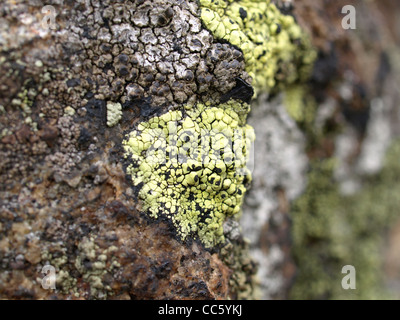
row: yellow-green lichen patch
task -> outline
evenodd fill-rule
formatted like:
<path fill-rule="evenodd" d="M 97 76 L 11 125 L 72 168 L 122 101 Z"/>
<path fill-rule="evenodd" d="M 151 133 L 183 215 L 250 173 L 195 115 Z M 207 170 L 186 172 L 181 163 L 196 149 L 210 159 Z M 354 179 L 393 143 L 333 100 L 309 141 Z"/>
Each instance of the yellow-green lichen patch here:
<path fill-rule="evenodd" d="M 126 157 L 131 162 L 126 171 L 132 178 L 133 184 L 141 187 L 139 195 L 144 202 L 144 209 L 148 211 L 152 218 L 166 217 L 171 220 L 182 240 L 190 236 L 197 238 L 208 248 L 224 241 L 222 225 L 226 217 L 239 213 L 245 190 L 245 184 L 251 180 L 251 174 L 246 166 L 249 156 L 249 147 L 254 138 L 254 131 L 249 125 L 242 125 L 243 121 L 235 111 L 237 102 L 230 101 L 218 107 L 199 105 L 183 114 L 182 111 L 170 111 L 158 117 L 151 118 L 148 122 L 143 122 L 138 125 L 137 130 L 132 131 L 123 142 Z"/>
<path fill-rule="evenodd" d="M 281 83 L 288 84 L 298 80 L 302 81 L 307 78 L 316 55 L 307 36 L 296 23 L 293 17 L 289 15 L 283 15 L 275 5 L 266 0 L 244 0 L 240 1 L 226 0 L 217 1 L 211 0 L 200 0 L 201 18 L 206 27 L 211 31 L 216 38 L 225 40 L 241 49 L 245 58 L 246 70 L 253 79 L 253 84 L 257 93 L 263 90 L 271 90 Z"/>
<path fill-rule="evenodd" d="M 89 284 L 91 293 L 91 295 L 97 298 L 102 298 L 104 299 L 113 294 L 112 289 L 108 282 L 104 281 L 108 274 L 115 274 L 115 269 L 120 267 L 120 265 L 113 256 L 113 252 L 117 250 L 116 246 L 111 246 L 104 250 L 97 245 L 93 237 L 88 238 L 84 237 L 78 246 L 79 253 L 75 260 L 75 267 L 82 275 L 82 279 Z"/>

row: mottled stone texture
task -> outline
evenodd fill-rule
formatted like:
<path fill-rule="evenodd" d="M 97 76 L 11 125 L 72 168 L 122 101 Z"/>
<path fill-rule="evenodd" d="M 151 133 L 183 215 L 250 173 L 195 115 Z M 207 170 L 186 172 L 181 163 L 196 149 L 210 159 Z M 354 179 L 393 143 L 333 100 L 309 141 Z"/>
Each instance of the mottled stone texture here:
<path fill-rule="evenodd" d="M 260 92 L 247 122 L 254 126 L 257 138 L 254 148 L 256 161 L 253 173 L 253 189 L 246 197 L 241 221 L 227 220 L 224 226 L 225 244 L 207 250 L 199 241 L 180 240 L 168 219 L 151 220 L 142 209 L 137 190 L 126 175 L 121 140 L 138 123 L 182 105 L 192 106 L 198 103 L 220 103 L 233 96 L 238 83 L 252 85 L 252 79 L 245 70 L 245 59 L 240 49 L 224 41 L 217 41 L 202 24 L 196 1 L 161 0 L 111 1 L 21 1 L 4 0 L 0 5 L 0 299 L 167 299 L 288 298 L 293 284 L 292 298 L 334 298 L 329 286 L 334 283 L 316 278 L 315 266 L 331 266 L 332 260 L 339 261 L 354 251 L 341 251 L 343 243 L 336 241 L 329 224 L 316 218 L 310 226 L 303 208 L 311 212 L 315 202 L 300 199 L 293 211 L 293 203 L 303 195 L 318 193 L 307 188 L 310 165 L 335 158 L 337 166 L 326 170 L 331 176 L 314 184 L 328 186 L 327 198 L 335 191 L 334 199 L 362 191 L 365 181 L 381 170 L 386 149 L 399 134 L 400 30 L 397 18 L 400 14 L 400 5 L 394 1 L 358 1 L 353 3 L 357 11 L 357 30 L 341 29 L 341 7 L 353 1 L 274 0 L 281 13 L 294 15 L 300 26 L 309 34 L 318 54 L 311 79 L 297 92 L 304 92 L 304 105 L 312 106 L 312 120 L 293 119 L 285 105 L 285 92 Z M 393 283 L 398 271 L 398 220 L 390 235 L 385 253 L 386 269 Z M 368 263 L 368 248 L 378 252 L 375 241 L 391 220 L 383 218 L 378 228 L 359 227 L 357 242 L 373 231 L 374 239 L 359 243 L 366 253 L 358 261 Z M 42 267 L 47 264 L 55 266 L 57 274 L 56 290 L 42 288 Z M 42 28 L 43 5 L 53 5 L 57 13 L 54 29 Z M 117 102 L 121 104 L 123 116 L 108 113 Z M 372 188 L 367 195 L 353 197 L 361 202 L 377 192 Z M 384 209 L 396 217 L 397 202 Z M 363 221 L 360 217 L 340 219 L 332 221 Z M 390 170 L 379 181 L 390 181 Z M 320 252 L 329 253 L 323 260 L 317 260 Z M 377 213 L 371 209 L 365 217 L 369 219 Z M 357 215 L 359 206 L 354 206 L 350 214 Z M 379 188 L 379 195 L 385 195 L 385 189 Z M 316 239 L 316 230 L 324 236 Z M 293 223 L 297 234 L 292 237 Z"/>
<path fill-rule="evenodd" d="M 226 242 L 220 247 L 235 246 L 234 256 L 226 252 L 223 261 L 218 248 L 206 250 L 203 245 L 190 239 L 182 242 L 170 222 L 161 218 L 152 221 L 142 210 L 135 187 L 125 173 L 121 141 L 129 129 L 152 116 L 184 104 L 190 106 L 197 102 L 216 102 L 236 86 L 238 80 L 252 82 L 244 69 L 243 54 L 231 45 L 215 41 L 210 32 L 202 27 L 195 1 L 139 1 L 4 1 L 0 6 L 0 250 L 0 297 L 15 299 L 27 298 L 86 299 L 222 299 L 239 296 L 238 288 L 251 296 L 254 265 L 246 255 L 246 243 L 237 231 L 237 224 L 227 228 Z M 42 267 L 47 264 L 55 266 L 57 274 L 56 290 L 44 290 L 41 285 Z M 42 19 L 49 23 L 42 11 L 44 4 L 52 4 L 56 12 L 55 29 L 43 28 Z M 234 268 L 241 276 L 233 277 Z"/>

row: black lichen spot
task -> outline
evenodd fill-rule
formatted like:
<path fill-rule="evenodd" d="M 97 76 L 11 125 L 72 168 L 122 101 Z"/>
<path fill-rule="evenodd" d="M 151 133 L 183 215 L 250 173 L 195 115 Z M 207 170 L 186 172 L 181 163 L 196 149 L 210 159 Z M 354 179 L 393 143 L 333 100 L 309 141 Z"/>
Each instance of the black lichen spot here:
<path fill-rule="evenodd" d="M 386 52 L 382 52 L 380 56 L 380 62 L 378 72 L 377 72 L 375 81 L 376 85 L 376 90 L 378 95 L 382 95 L 385 82 L 386 79 L 388 74 L 389 74 L 391 69 L 390 60 L 387 53 Z"/>
<path fill-rule="evenodd" d="M 221 103 L 225 103 L 226 102 L 232 98 L 233 99 L 239 100 L 248 103 L 250 103 L 252 96 L 253 98 L 254 91 L 253 87 L 242 79 L 238 77 L 236 79 L 235 77 L 236 82 L 236 86 L 230 91 L 221 97 L 220 101 Z"/>
<path fill-rule="evenodd" d="M 369 99 L 366 88 L 362 84 L 358 84 L 353 87 L 353 99 L 351 102 L 343 101 L 341 105 L 343 115 L 348 122 L 361 134 L 365 133 L 370 116 L 370 112 Z"/>
<path fill-rule="evenodd" d="M 186 81 L 192 81 L 194 79 L 194 75 L 192 71 L 188 70 L 185 75 L 185 77 L 184 77 Z"/>
<path fill-rule="evenodd" d="M 154 81 L 154 76 L 150 73 L 148 74 L 146 74 L 144 78 L 145 81 L 150 83 L 150 82 Z"/>
<path fill-rule="evenodd" d="M 71 79 L 67 80 L 66 84 L 67 84 L 68 87 L 74 87 L 80 85 L 80 79 L 76 78 Z"/>
<path fill-rule="evenodd" d="M 78 145 L 81 151 L 82 150 L 86 150 L 89 146 L 91 142 L 92 138 L 92 134 L 84 127 L 81 127 L 80 134 L 78 140 Z"/>
<path fill-rule="evenodd" d="M 259 59 L 264 56 L 265 56 L 267 52 L 265 51 L 267 50 L 263 50 L 263 52 L 256 58 Z"/>
<path fill-rule="evenodd" d="M 170 7 L 167 8 L 167 9 L 160 13 L 158 17 L 157 18 L 153 17 L 151 17 L 152 21 L 152 23 L 156 26 L 160 27 L 165 26 L 171 21 L 174 15 L 174 10 Z"/>
<path fill-rule="evenodd" d="M 290 1 L 286 1 L 281 4 L 282 5 L 277 5 L 277 7 L 282 14 L 284 15 L 288 15 L 293 16 L 293 5 Z"/>
<path fill-rule="evenodd" d="M 167 19 L 171 20 L 174 15 L 174 11 L 172 7 L 170 7 L 164 12 L 164 15 Z"/>
<path fill-rule="evenodd" d="M 91 31 L 89 27 L 84 25 L 83 27 L 82 25 L 83 30 L 82 37 L 86 38 L 90 40 L 96 40 L 96 38 L 95 37 L 91 35 Z"/>
<path fill-rule="evenodd" d="M 245 20 L 243 19 L 247 18 L 247 12 L 244 8 L 240 7 L 239 9 L 239 13 L 242 20 Z"/>
<path fill-rule="evenodd" d="M 84 97 L 85 99 L 89 100 L 93 98 L 94 97 L 94 93 L 90 91 L 86 93 Z"/>
<path fill-rule="evenodd" d="M 322 88 L 326 87 L 332 80 L 332 78 L 337 76 L 338 70 L 338 59 L 336 50 L 332 47 L 329 53 L 325 53 L 320 51 L 316 60 L 313 67 L 313 70 L 310 81 L 315 84 Z"/>
<path fill-rule="evenodd" d="M 126 66 L 122 66 L 118 69 L 118 73 L 119 75 L 124 77 L 128 75 L 129 73 L 129 71 L 127 67 Z"/>
<path fill-rule="evenodd" d="M 127 64 L 129 61 L 129 57 L 125 54 L 121 54 L 118 56 L 118 60 L 123 64 Z"/>
<path fill-rule="evenodd" d="M 140 108 L 140 112 L 141 116 L 146 117 L 148 117 L 154 115 L 159 109 L 160 108 L 153 107 L 150 103 L 150 98 L 145 98 L 140 100 L 140 104 L 139 102 L 138 105 Z"/>
<path fill-rule="evenodd" d="M 164 175 L 164 179 L 167 180 L 171 177 L 171 172 L 170 171 L 166 171 Z"/>
<path fill-rule="evenodd" d="M 181 45 L 175 40 L 173 44 L 173 51 L 177 52 L 181 54 L 183 53 L 183 51 Z"/>
<path fill-rule="evenodd" d="M 106 63 L 103 68 L 103 71 L 106 75 L 109 70 L 114 71 L 114 68 L 112 64 L 110 63 Z"/>
<path fill-rule="evenodd" d="M 104 100 L 92 99 L 90 100 L 89 100 L 85 107 L 87 110 L 87 114 L 89 119 L 97 118 L 98 119 L 102 119 L 105 125 L 106 111 L 106 103 Z"/>
<path fill-rule="evenodd" d="M 276 34 L 280 34 L 281 30 L 281 25 L 277 23 L 276 22 L 277 27 Z"/>
<path fill-rule="evenodd" d="M 104 43 L 100 45 L 100 50 L 103 52 L 107 53 L 111 52 L 112 47 L 110 45 L 106 44 L 105 45 Z"/>
<path fill-rule="evenodd" d="M 145 183 L 141 182 L 136 186 L 132 186 L 132 188 L 135 194 L 138 194 L 142 188 L 144 184 Z M 131 177 L 127 176 L 127 180 L 128 179 Z"/>

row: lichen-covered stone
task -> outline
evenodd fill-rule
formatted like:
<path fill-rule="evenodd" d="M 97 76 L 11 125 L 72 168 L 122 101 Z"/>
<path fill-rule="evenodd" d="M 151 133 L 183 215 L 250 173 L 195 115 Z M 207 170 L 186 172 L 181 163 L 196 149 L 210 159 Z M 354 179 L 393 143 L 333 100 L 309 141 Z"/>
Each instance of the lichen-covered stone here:
<path fill-rule="evenodd" d="M 0 2 L 0 297 L 10 299 L 204 299 L 253 298 L 257 290 L 254 259 L 259 262 L 261 297 L 283 299 L 296 271 L 291 263 L 290 220 L 291 202 L 304 187 L 307 155 L 310 159 L 331 158 L 335 153 L 337 133 L 348 123 L 356 128 L 354 155 L 340 154 L 342 163 L 358 158 L 357 149 L 362 151 L 361 168 L 371 170 L 381 157 L 368 158 L 371 149 L 381 154 L 397 129 L 396 89 L 398 81 L 391 71 L 396 64 L 396 46 L 385 46 L 395 34 L 384 29 L 396 30 L 396 19 L 381 20 L 376 8 L 394 18 L 398 12 L 394 1 L 364 2 L 357 7 L 357 13 L 372 19 L 358 19 L 357 32 L 337 29 L 338 13 L 345 0 L 322 2 L 308 0 L 259 2 L 251 1 L 124 1 L 19 1 Z M 206 200 L 195 199 L 205 208 L 214 207 L 203 222 L 196 209 L 189 218 L 182 213 L 174 218 L 166 204 L 155 210 L 154 203 L 168 203 L 171 195 L 156 200 L 143 193 L 144 183 L 154 186 L 148 179 L 137 185 L 135 179 L 149 172 L 144 154 L 131 158 L 141 147 L 126 151 L 122 140 L 149 140 L 144 126 L 169 115 L 181 113 L 182 121 L 175 126 L 190 132 L 201 126 L 244 130 L 254 93 L 271 93 L 251 115 L 260 133 L 259 149 L 253 149 L 266 164 L 253 172 L 256 199 L 250 197 L 240 226 L 233 211 L 243 199 L 232 186 L 244 184 L 238 190 L 247 187 L 241 177 L 226 178 L 232 171 L 224 171 L 221 162 L 215 161 L 212 174 L 202 167 L 204 186 L 210 190 L 193 189 L 200 179 L 197 171 L 179 164 L 178 169 L 186 170 L 182 180 L 187 186 L 177 183 L 182 203 L 188 204 L 192 193 Z M 369 230 L 375 238 L 367 241 L 357 258 L 365 267 L 361 271 L 368 274 L 363 289 L 376 281 L 366 264 L 377 234 L 367 221 L 383 224 L 373 213 L 391 208 L 367 200 L 376 193 L 396 205 L 395 186 L 388 192 L 378 186 L 355 198 L 366 206 L 354 206 L 354 230 Z M 295 204 L 299 213 L 295 237 L 301 245 L 306 238 L 307 250 L 294 253 L 311 259 L 297 259 L 298 267 L 311 272 L 321 266 L 307 235 L 318 231 L 328 243 L 332 239 L 325 232 L 339 220 L 330 220 L 318 210 L 313 211 L 318 218 L 309 219 L 307 206 Z M 322 201 L 339 197 L 330 170 L 317 182 L 309 175 L 310 184 L 326 187 L 326 197 L 312 197 L 309 208 L 318 208 Z M 315 272 L 317 286 L 297 270 L 300 278 L 292 294 L 311 293 L 303 288 L 316 288 L 316 293 L 326 292 L 325 274 Z M 45 290 L 41 285 L 43 265 L 55 266 L 57 277 L 56 290 Z M 55 28 L 43 28 L 42 7 L 51 4 L 57 12 Z M 310 80 L 306 81 L 314 54 L 300 25 L 312 35 L 311 40 L 319 51 Z M 339 236 L 334 246 L 321 250 L 342 257 L 353 251 L 344 249 Z M 152 174 L 165 191 L 165 172 L 175 172 L 153 167 Z M 197 115 L 203 109 L 218 111 L 218 123 Z M 383 104 L 382 112 L 371 112 L 379 121 L 370 121 L 368 108 Z M 379 139 L 379 127 L 386 122 L 387 139 Z M 226 192 L 232 192 L 226 203 L 214 200 Z M 365 179 L 366 175 L 353 171 L 349 178 Z M 181 150 L 192 151 L 185 144 L 188 136 L 182 136 Z M 253 242 L 249 245 L 241 235 L 240 227 Z M 160 142 L 151 137 L 150 153 Z M 225 136 L 214 140 L 218 146 L 224 145 Z M 150 218 L 152 203 L 158 219 Z M 377 142 L 384 141 L 382 148 L 376 148 Z M 361 146 L 366 131 L 366 147 Z M 286 90 L 286 101 L 279 95 Z M 249 259 L 248 246 L 253 256 Z"/>
<path fill-rule="evenodd" d="M 168 225 L 162 222 L 151 223 L 141 215 L 135 189 L 122 166 L 124 152 L 121 145 L 125 130 L 131 131 L 134 123 L 144 121 L 173 107 L 194 105 L 203 101 L 218 101 L 224 94 L 226 99 L 239 82 L 249 87 L 251 80 L 245 71 L 243 54 L 231 45 L 215 42 L 210 32 L 202 27 L 196 4 L 192 2 L 141 1 L 122 3 L 112 1 L 92 2 L 58 2 L 52 4 L 57 12 L 56 29 L 43 29 L 41 10 L 46 2 L 1 3 L 0 43 L 0 174 L 2 207 L 0 211 L 0 294 L 2 298 L 117 299 L 143 299 L 166 298 L 216 299 L 227 298 L 229 293 L 228 282 L 231 272 L 216 254 L 206 251 L 203 246 L 182 244 Z M 57 276 L 56 290 L 46 290 L 41 287 L 42 267 L 49 264 L 55 267 Z M 242 116 L 248 112 L 249 106 L 237 109 Z"/>
<path fill-rule="evenodd" d="M 246 70 L 252 79 L 256 92 L 269 91 L 281 85 L 286 85 L 298 81 L 304 81 L 310 73 L 316 53 L 312 48 L 308 38 L 296 23 L 293 16 L 282 14 L 272 1 L 247 0 L 237 1 L 224 0 L 220 1 L 206 0 L 200 0 L 201 16 L 204 23 L 216 38 L 225 40 L 241 49 L 244 55 L 246 66 Z"/>
<path fill-rule="evenodd" d="M 149 121 L 140 123 L 137 129 L 131 132 L 124 141 L 125 150 L 128 161 L 127 173 L 131 176 L 133 184 L 141 188 L 139 195 L 144 203 L 143 208 L 153 218 L 167 217 L 174 225 L 180 238 L 184 240 L 190 235 L 197 236 L 206 247 L 212 247 L 224 241 L 222 224 L 227 217 L 238 213 L 246 190 L 245 185 L 251 181 L 251 172 L 245 167 L 249 157 L 249 149 L 254 139 L 253 128 L 239 124 L 243 122 L 234 110 L 235 101 L 218 107 L 198 105 L 192 110 L 188 110 L 184 116 L 181 111 L 170 111 L 159 117 L 153 117 Z"/>

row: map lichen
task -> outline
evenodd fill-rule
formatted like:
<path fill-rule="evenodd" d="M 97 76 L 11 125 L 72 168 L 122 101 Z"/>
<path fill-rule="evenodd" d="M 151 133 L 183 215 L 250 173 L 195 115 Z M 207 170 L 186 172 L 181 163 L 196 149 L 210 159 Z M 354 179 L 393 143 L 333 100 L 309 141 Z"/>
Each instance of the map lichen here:
<path fill-rule="evenodd" d="M 247 183 L 251 181 L 251 174 L 246 165 L 250 157 L 249 147 L 255 137 L 253 129 L 248 125 L 243 125 L 243 119 L 234 111 L 240 108 L 232 100 L 217 107 L 199 104 L 193 109 L 183 112 L 179 110 L 169 112 L 139 124 L 136 129 L 129 133 L 123 143 L 126 157 L 130 163 L 127 168 L 127 173 L 131 175 L 133 184 L 140 187 L 139 196 L 144 201 L 144 208 L 152 218 L 167 217 L 175 227 L 180 238 L 184 241 L 189 236 L 199 239 L 207 247 L 212 247 L 224 241 L 223 223 L 227 217 L 239 213 Z"/>

